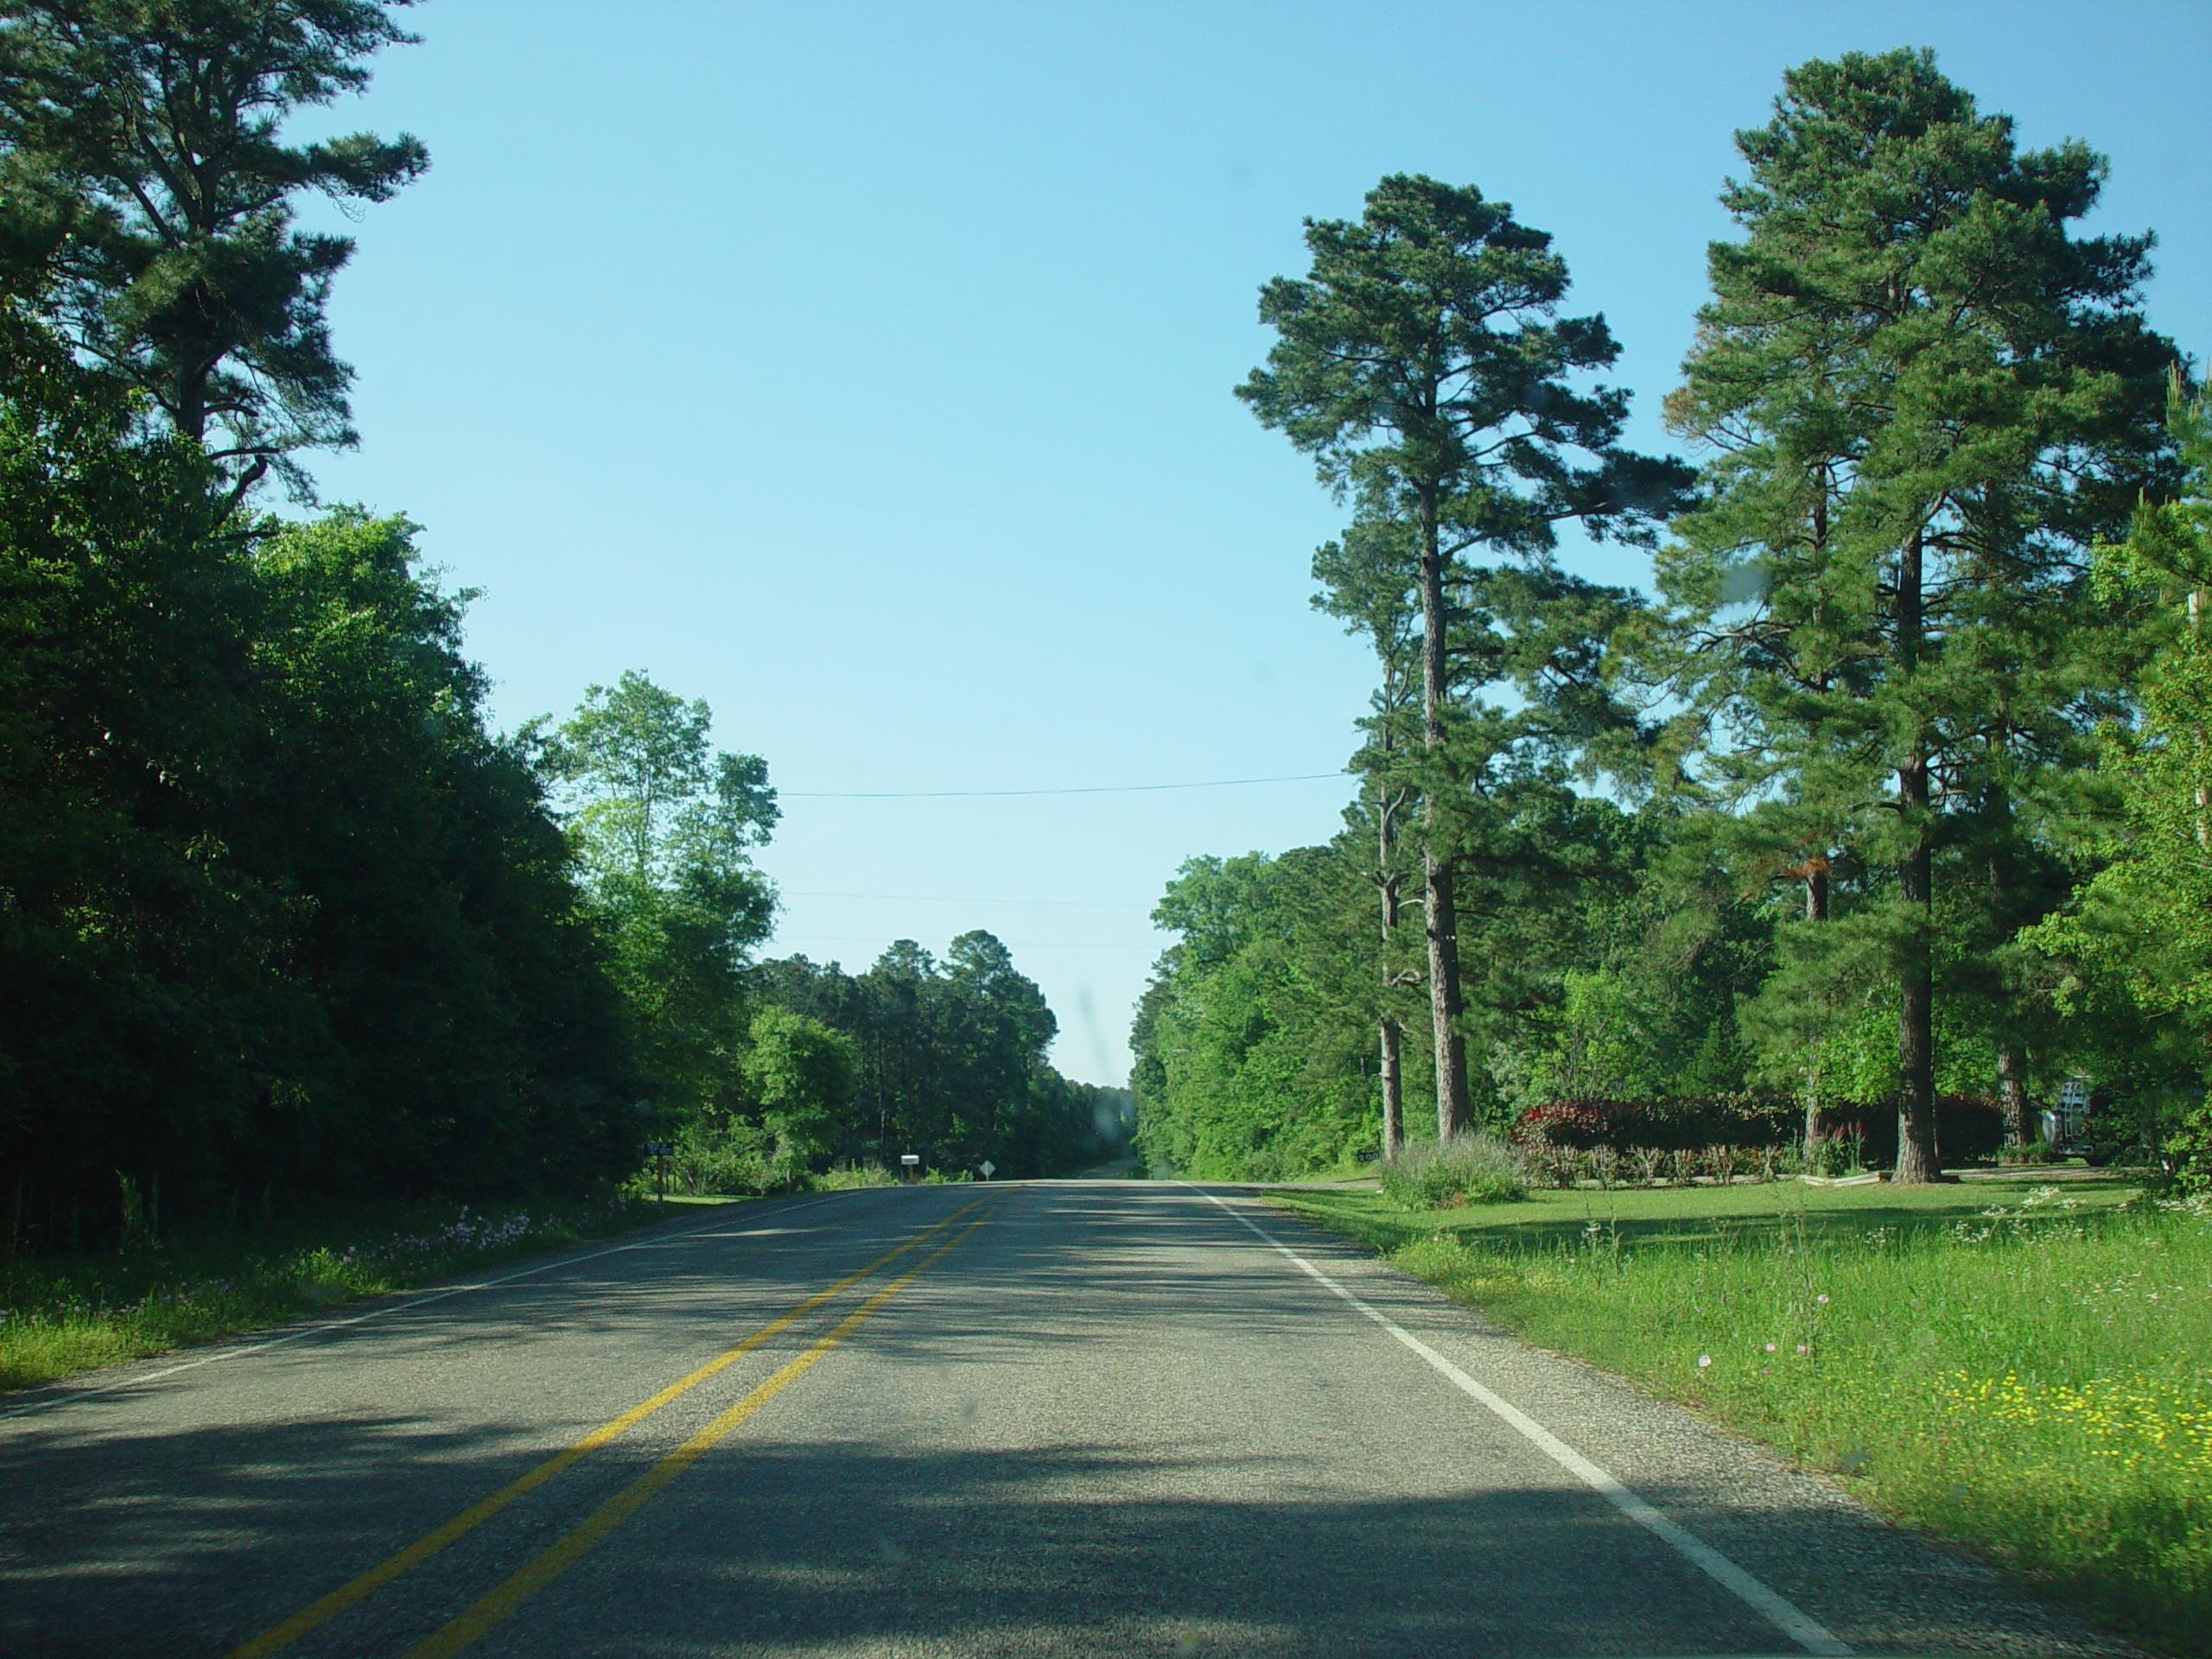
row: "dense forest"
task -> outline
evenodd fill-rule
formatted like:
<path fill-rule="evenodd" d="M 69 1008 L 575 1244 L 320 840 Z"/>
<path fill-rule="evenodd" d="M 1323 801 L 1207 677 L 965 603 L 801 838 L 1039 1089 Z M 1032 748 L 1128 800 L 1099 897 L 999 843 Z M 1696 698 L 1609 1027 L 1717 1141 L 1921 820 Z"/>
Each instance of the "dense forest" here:
<path fill-rule="evenodd" d="M 1134 1029 L 1141 1149 L 1156 1163 L 1202 1176 L 1281 1177 L 1332 1168 L 1471 1128 L 1706 1134 L 1818 1149 L 1846 1133 L 1901 1181 L 1938 1179 L 1943 1160 L 2032 1142 L 2062 1079 L 2090 1078 L 2100 1154 L 2155 1159 L 2183 1182 L 2212 1182 L 2212 766 L 2202 596 L 2212 578 L 2212 424 L 2189 359 L 2143 317 L 2150 235 L 2081 235 L 2107 169 L 2082 143 L 2031 153 L 1921 52 L 1811 61 L 1788 73 L 1770 123 L 1736 136 L 1742 168 L 1721 195 L 1739 233 L 1710 247 L 1711 294 L 1663 416 L 1689 462 L 1624 448 L 1628 394 L 1598 379 L 1619 351 L 1601 316 L 1567 315 L 1568 269 L 1548 238 L 1478 190 L 1402 175 L 1381 181 L 1357 221 L 1308 220 L 1309 273 L 1267 284 L 1259 308 L 1276 342 L 1237 395 L 1313 461 L 1349 520 L 1313 560 L 1317 605 L 1375 650 L 1377 677 L 1343 831 L 1323 847 L 1187 862 L 1155 912 L 1177 940 L 1162 958 Z M 1562 568 L 1558 537 L 1569 526 L 1651 554 L 1649 591 L 1591 583 Z"/>
<path fill-rule="evenodd" d="M 315 504 L 306 456 L 353 443 L 349 368 L 334 355 L 326 304 L 353 242 L 300 226 L 300 201 L 318 195 L 352 213 L 391 197 L 429 165 L 421 141 L 362 133 L 289 144 L 286 120 L 366 86 L 375 54 L 410 41 L 385 0 L 219 0 L 181 10 L 109 0 L 0 7 L 0 1187 L 13 1247 L 89 1244 L 124 1222 L 200 1220 L 329 1197 L 468 1198 L 592 1191 L 632 1177 L 649 1138 L 677 1137 L 703 1178 L 785 1185 L 830 1162 L 920 1153 L 932 1164 L 1046 1173 L 1105 1154 L 1124 1135 L 1120 1099 L 1058 1078 L 1044 1059 L 1052 1016 L 988 934 L 957 940 L 944 969 L 906 944 L 858 980 L 804 963 L 759 963 L 776 897 L 749 857 L 777 822 L 764 761 L 709 747 L 709 713 L 633 673 L 588 691 L 571 718 L 500 735 L 487 724 L 486 677 L 462 652 L 465 594 L 425 575 L 405 518 Z"/>

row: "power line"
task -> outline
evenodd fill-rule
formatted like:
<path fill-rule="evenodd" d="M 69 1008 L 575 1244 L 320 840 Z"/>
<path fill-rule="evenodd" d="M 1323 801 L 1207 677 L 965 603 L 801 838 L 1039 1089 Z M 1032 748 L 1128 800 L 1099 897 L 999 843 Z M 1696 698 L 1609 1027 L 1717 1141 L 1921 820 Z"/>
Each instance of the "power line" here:
<path fill-rule="evenodd" d="M 1157 944 L 1106 942 L 1029 941 L 1002 939 L 999 942 L 1010 949 L 1100 950 L 1158 950 Z M 779 949 L 842 943 L 882 944 L 885 935 L 850 936 L 806 934 L 786 937 L 780 933 L 775 936 L 774 944 Z"/>
<path fill-rule="evenodd" d="M 893 895 L 825 892 L 784 888 L 779 890 L 787 897 L 868 900 L 887 902 L 918 902 L 988 905 L 993 904 L 1052 906 L 1065 907 L 1105 908 L 1125 910 L 1149 910 L 1149 903 L 1134 901 L 1086 901 L 1029 898 L 914 895 Z"/>
<path fill-rule="evenodd" d="M 873 800 L 956 798 L 994 798 L 1149 792 L 1256 785 L 1344 778 L 1351 774 L 1339 771 L 1323 774 L 1305 774 L 1264 778 L 1131 785 L 982 791 L 886 791 L 861 792 L 777 791 L 779 799 L 829 799 Z"/>

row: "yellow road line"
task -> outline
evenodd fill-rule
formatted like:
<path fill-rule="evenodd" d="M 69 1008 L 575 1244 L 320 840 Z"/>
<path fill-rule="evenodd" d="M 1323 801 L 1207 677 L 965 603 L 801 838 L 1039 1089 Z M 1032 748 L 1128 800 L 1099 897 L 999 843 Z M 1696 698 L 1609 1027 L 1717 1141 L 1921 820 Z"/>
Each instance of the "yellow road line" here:
<path fill-rule="evenodd" d="M 988 1218 L 988 1211 L 917 1265 L 874 1294 L 807 1350 L 712 1421 L 526 1565 L 406 1655 L 404 1659 L 453 1659 L 586 1554 L 698 1459 L 728 1435 L 912 1281 L 947 1255 Z"/>
<path fill-rule="evenodd" d="M 226 1659 L 261 1659 L 293 1642 L 448 1545 L 591 1452 L 702 1382 L 859 1281 L 945 1228 L 983 1200 L 967 1203 L 927 1229 L 798 1305 L 697 1369 L 629 1409 L 385 1560 L 230 1652 Z"/>

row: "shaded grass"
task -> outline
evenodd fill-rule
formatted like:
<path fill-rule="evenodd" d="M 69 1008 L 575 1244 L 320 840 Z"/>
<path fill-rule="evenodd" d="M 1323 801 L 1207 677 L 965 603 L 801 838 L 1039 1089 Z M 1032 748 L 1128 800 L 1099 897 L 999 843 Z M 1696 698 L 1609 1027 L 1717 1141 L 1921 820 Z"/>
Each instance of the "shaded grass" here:
<path fill-rule="evenodd" d="M 1384 1251 L 1445 1231 L 1473 1243 L 1548 1249 L 1580 1238 L 1592 1221 L 1618 1232 L 1626 1244 L 1650 1238 L 1681 1246 L 1770 1237 L 1803 1224 L 1815 1237 L 1850 1241 L 1883 1226 L 1905 1233 L 1942 1229 L 1994 1205 L 2015 1206 L 2043 1182 L 2025 1178 L 1917 1186 L 1814 1187 L 1795 1181 L 1700 1186 L 1532 1191 L 1524 1201 L 1440 1211 L 1408 1211 L 1393 1207 L 1373 1190 L 1354 1188 L 1274 1193 L 1303 1216 Z M 2111 1209 L 2138 1197 L 2140 1188 L 2120 1177 L 2099 1177 L 2067 1182 L 2061 1191 L 2088 1210 Z"/>
<path fill-rule="evenodd" d="M 490 1206 L 377 1206 L 188 1235 L 124 1252 L 0 1258 L 0 1391 L 36 1387 L 81 1371 L 248 1332 L 378 1294 L 416 1287 L 478 1267 L 533 1255 L 653 1224 L 671 1213 L 649 1201 L 620 1198 Z"/>
<path fill-rule="evenodd" d="M 1390 1210 L 1377 1194 L 1276 1192 L 1274 1203 L 1384 1250 L 1389 1260 L 1545 1346 L 1584 1358 L 1772 1444 L 1811 1467 L 1834 1471 L 1891 1517 L 1963 1542 L 2100 1618 L 2172 1654 L 2212 1655 L 2212 1205 L 2157 1206 L 2114 1180 L 2039 1187 L 2015 1181 L 1924 1189 L 1771 1186 L 1541 1194 L 1525 1205 L 1420 1215 Z"/>

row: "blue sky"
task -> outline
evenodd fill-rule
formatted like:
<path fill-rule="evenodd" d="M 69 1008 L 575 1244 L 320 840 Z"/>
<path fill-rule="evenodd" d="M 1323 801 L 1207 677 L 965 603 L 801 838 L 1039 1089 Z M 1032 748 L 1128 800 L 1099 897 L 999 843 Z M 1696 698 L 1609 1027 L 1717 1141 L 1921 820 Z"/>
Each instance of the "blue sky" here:
<path fill-rule="evenodd" d="M 786 816 L 762 861 L 785 894 L 775 950 L 863 967 L 898 937 L 938 950 L 972 926 L 1004 938 L 1061 1018 L 1057 1063 L 1075 1077 L 1122 1081 L 1130 1011 L 1160 944 L 1147 912 L 1185 857 L 1310 844 L 1334 832 L 1349 782 L 980 799 L 830 799 L 836 793 L 1058 789 L 1329 774 L 1343 764 L 1370 678 L 1362 649 L 1308 607 L 1310 553 L 1341 521 L 1305 463 L 1230 395 L 1267 349 L 1254 298 L 1268 276 L 1302 270 L 1301 216 L 1350 217 L 1382 174 L 1413 170 L 1478 187 L 1554 235 L 1577 276 L 1573 304 L 1613 323 L 1645 446 L 1689 336 L 1734 129 L 1763 122 L 1786 65 L 1849 49 L 1920 44 L 2033 146 L 2080 136 L 2113 159 L 2100 227 L 2160 232 L 2152 319 L 2200 358 L 2212 350 L 2212 7 L 2192 3 L 1827 4 L 807 4 L 433 0 L 411 14 L 425 43 L 385 54 L 372 92 L 331 112 L 330 125 L 417 132 L 435 158 L 425 180 L 363 218 L 332 308 L 340 353 L 357 366 L 360 449 L 316 463 L 326 498 L 409 512 L 450 582 L 478 588 L 469 646 L 493 676 L 501 723 L 567 709 L 627 667 L 713 705 L 718 744 L 766 755 Z M 1640 580 L 1637 559 L 1582 552 L 1570 562 L 1608 580 Z"/>

